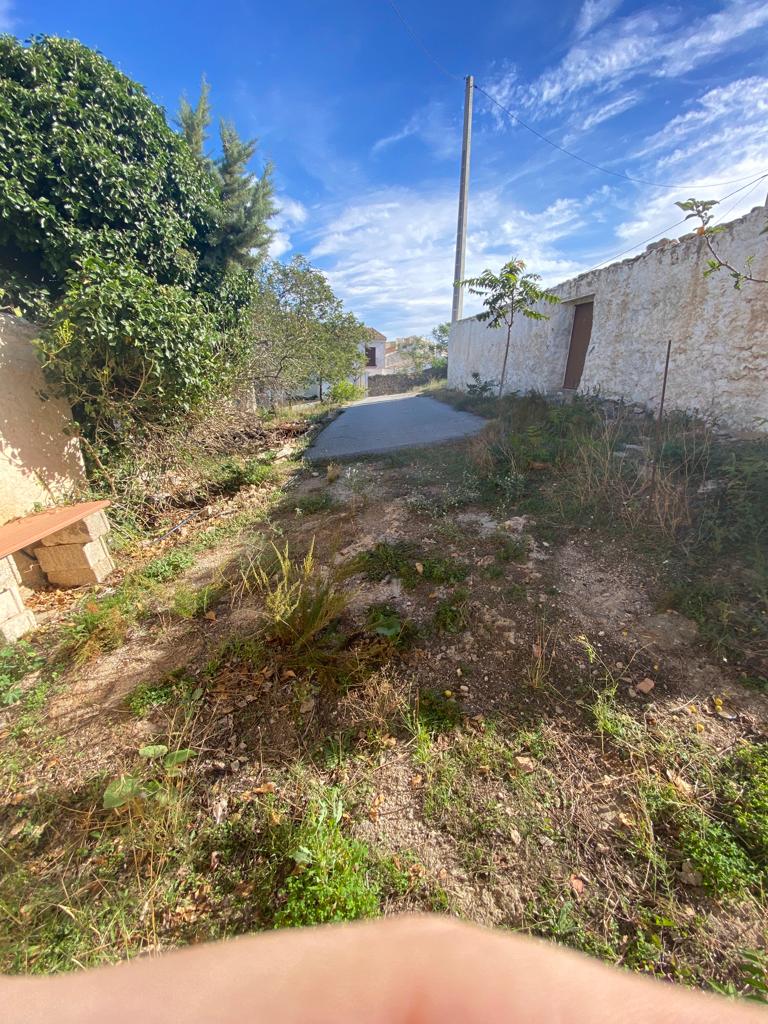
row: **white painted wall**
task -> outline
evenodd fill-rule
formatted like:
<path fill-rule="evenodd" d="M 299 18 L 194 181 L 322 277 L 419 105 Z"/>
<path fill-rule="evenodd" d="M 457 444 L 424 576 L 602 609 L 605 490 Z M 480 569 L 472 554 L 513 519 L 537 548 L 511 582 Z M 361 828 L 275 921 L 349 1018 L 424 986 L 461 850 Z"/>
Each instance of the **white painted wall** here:
<path fill-rule="evenodd" d="M 549 315 L 549 321 L 517 320 L 513 328 L 505 391 L 555 391 L 562 387 L 569 347 L 574 304 L 594 296 L 594 321 L 580 391 L 599 389 L 601 395 L 656 406 L 660 394 L 667 339 L 673 340 L 667 395 L 668 408 L 695 410 L 737 427 L 768 429 L 768 285 L 746 284 L 737 292 L 727 271 L 703 277 L 709 255 L 704 239 L 688 235 L 679 240 L 656 243 L 639 256 L 575 278 L 550 289 L 561 298 L 561 305 L 541 308 Z M 500 379 L 506 329 L 490 329 L 473 317 L 459 321 L 452 329 L 449 344 L 448 386 L 464 389 L 476 370 L 483 379 Z M 753 254 L 752 274 L 768 280 L 768 234 L 762 234 L 768 210 L 759 206 L 749 214 L 727 225 L 714 241 L 723 258 L 739 267 Z"/>

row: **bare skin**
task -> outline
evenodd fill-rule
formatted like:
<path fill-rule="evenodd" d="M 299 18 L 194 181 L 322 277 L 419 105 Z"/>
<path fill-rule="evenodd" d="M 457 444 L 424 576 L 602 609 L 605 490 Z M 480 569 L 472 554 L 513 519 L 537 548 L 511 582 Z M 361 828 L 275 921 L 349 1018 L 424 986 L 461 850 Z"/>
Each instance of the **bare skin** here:
<path fill-rule="evenodd" d="M 188 949 L 107 968 L 49 978 L 0 978 L 0 1004 L 4 1024 L 157 1024 L 177 1021 L 189 1024 L 393 1024 L 487 1024 L 510 1021 L 532 1024 L 640 1024 L 766 1024 L 763 1010 L 642 978 L 544 943 L 488 931 L 441 918 L 410 917 L 362 924 L 277 932 Z"/>

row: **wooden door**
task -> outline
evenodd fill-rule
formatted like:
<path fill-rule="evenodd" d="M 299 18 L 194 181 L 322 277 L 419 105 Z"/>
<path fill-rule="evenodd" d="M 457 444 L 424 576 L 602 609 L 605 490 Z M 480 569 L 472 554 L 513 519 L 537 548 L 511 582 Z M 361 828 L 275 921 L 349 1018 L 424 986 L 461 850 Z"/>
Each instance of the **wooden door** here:
<path fill-rule="evenodd" d="M 563 389 L 577 389 L 580 382 L 590 341 L 593 318 L 593 302 L 587 302 L 575 305 L 573 324 Z"/>

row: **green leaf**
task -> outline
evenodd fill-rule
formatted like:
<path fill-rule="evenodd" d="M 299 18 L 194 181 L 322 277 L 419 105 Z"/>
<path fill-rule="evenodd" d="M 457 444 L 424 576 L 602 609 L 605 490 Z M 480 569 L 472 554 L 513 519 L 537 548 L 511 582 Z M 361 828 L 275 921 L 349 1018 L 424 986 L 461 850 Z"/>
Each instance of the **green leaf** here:
<path fill-rule="evenodd" d="M 138 752 L 140 757 L 151 759 L 161 757 L 168 753 L 168 746 L 161 744 L 156 745 L 150 745 L 140 748 Z"/>
<path fill-rule="evenodd" d="M 104 791 L 102 805 L 104 809 L 115 809 L 142 797 L 144 792 L 141 782 L 133 775 L 125 775 L 110 782 Z"/>
<path fill-rule="evenodd" d="M 177 774 L 176 769 L 197 754 L 193 749 L 180 749 L 167 754 L 163 763 L 167 774 L 172 775 Z"/>

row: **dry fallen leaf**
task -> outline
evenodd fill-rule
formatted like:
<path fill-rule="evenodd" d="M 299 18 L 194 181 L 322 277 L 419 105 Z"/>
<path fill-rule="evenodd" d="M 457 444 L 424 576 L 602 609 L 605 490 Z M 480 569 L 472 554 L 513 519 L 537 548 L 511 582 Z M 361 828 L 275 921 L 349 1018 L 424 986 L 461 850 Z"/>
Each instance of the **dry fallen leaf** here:
<path fill-rule="evenodd" d="M 379 815 L 379 809 L 384 801 L 384 794 L 378 794 L 373 800 L 368 813 L 369 819 L 373 822 L 378 821 Z"/>
<path fill-rule="evenodd" d="M 534 771 L 536 767 L 536 763 L 534 759 L 530 757 L 522 755 L 515 756 L 515 761 L 519 768 L 525 772 L 529 772 Z"/>
<path fill-rule="evenodd" d="M 647 677 L 635 685 L 635 690 L 640 693 L 647 694 L 653 690 L 655 686 L 655 681 Z"/>
<path fill-rule="evenodd" d="M 276 791 L 276 786 L 274 782 L 266 782 L 254 788 L 251 792 L 255 795 L 259 795 L 273 793 Z"/>
<path fill-rule="evenodd" d="M 585 886 L 584 880 L 577 875 L 573 874 L 570 877 L 570 886 L 573 892 L 578 896 L 583 894 Z"/>
<path fill-rule="evenodd" d="M 669 780 L 682 796 L 691 797 L 694 791 L 692 785 L 679 775 L 670 769 L 667 769 L 665 774 Z"/>

